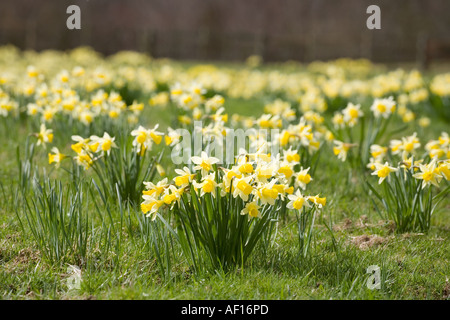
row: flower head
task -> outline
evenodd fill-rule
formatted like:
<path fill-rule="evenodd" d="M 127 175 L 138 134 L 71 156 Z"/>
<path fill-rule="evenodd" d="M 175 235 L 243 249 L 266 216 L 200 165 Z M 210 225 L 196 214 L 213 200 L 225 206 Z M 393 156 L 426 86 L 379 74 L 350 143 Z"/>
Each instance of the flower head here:
<path fill-rule="evenodd" d="M 48 156 L 49 160 L 49 164 L 56 163 L 56 166 L 59 167 L 61 161 L 66 157 L 64 154 L 60 153 L 58 148 L 57 147 L 53 147 L 51 150 L 52 153 L 49 153 Z"/>
<path fill-rule="evenodd" d="M 104 137 L 99 137 L 94 135 L 90 137 L 90 141 L 89 145 L 94 149 L 90 149 L 94 152 L 105 152 L 109 155 L 112 148 L 117 148 L 117 146 L 114 142 L 115 138 L 110 136 L 106 131 L 103 136 Z"/>
<path fill-rule="evenodd" d="M 202 150 L 201 157 L 195 156 L 191 157 L 192 162 L 198 166 L 194 166 L 194 170 L 201 170 L 202 177 L 208 174 L 212 169 L 212 165 L 221 161 L 217 158 L 213 157 L 208 157 L 207 153 L 203 151 Z"/>
<path fill-rule="evenodd" d="M 38 146 L 42 144 L 45 148 L 46 144 L 47 143 L 51 143 L 53 140 L 54 135 L 53 134 L 53 130 L 51 129 L 47 129 L 44 123 L 42 123 L 40 127 L 40 132 L 36 134 L 38 141 L 37 139 L 37 144 Z"/>
<path fill-rule="evenodd" d="M 412 176 L 416 178 L 416 179 L 420 179 L 423 180 L 422 184 L 422 188 L 424 188 L 432 184 L 439 187 L 439 183 L 442 178 L 441 171 L 437 169 L 437 161 L 435 157 L 429 164 L 423 165 L 424 164 L 419 164 L 420 172 L 417 173 Z"/>
<path fill-rule="evenodd" d="M 261 207 L 256 203 L 258 202 L 254 201 L 246 204 L 244 208 L 241 211 L 241 215 L 249 214 L 249 217 L 256 218 L 258 217 L 259 219 L 261 216 L 261 214 L 259 210 Z"/>
<path fill-rule="evenodd" d="M 375 171 L 371 174 L 373 175 L 377 175 L 380 179 L 379 180 L 379 184 L 381 184 L 389 175 L 392 172 L 398 171 L 398 168 L 396 168 L 389 166 L 388 162 L 385 162 L 385 164 L 378 163 L 374 163 L 375 167 Z"/>
<path fill-rule="evenodd" d="M 381 116 L 384 118 L 388 118 L 395 110 L 396 104 L 392 96 L 386 99 L 375 99 L 370 109 L 375 114 L 373 115 L 377 118 Z"/>
<path fill-rule="evenodd" d="M 343 118 L 346 124 L 347 124 L 351 127 L 352 127 L 357 123 L 359 118 L 363 116 L 365 114 L 361 111 L 361 107 L 360 104 L 354 105 L 353 103 L 349 103 L 346 108 L 342 110 Z"/>
<path fill-rule="evenodd" d="M 310 204 L 306 201 L 307 199 L 301 194 L 300 190 L 298 190 L 293 194 L 288 196 L 288 199 L 291 201 L 287 204 L 287 208 L 291 209 L 300 210 L 305 206 L 306 207 L 310 207 Z"/>

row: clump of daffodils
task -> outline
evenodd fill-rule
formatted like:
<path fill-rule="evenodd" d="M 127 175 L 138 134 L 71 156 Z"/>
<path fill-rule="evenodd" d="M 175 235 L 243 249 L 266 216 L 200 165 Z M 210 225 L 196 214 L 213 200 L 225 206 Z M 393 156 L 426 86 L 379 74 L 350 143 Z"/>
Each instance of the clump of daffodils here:
<path fill-rule="evenodd" d="M 92 135 L 87 138 L 77 135 L 72 136 L 73 143 L 71 144 L 71 148 L 76 154 L 73 158 L 77 165 L 94 174 L 96 182 L 106 197 L 118 198 L 117 189 L 119 194 L 120 200 L 129 201 L 135 204 L 139 201 L 140 195 L 144 187 L 143 182 L 152 178 L 157 171 L 163 177 L 165 174 L 165 170 L 159 163 L 162 153 L 149 157 L 149 152 L 154 149 L 154 145 L 159 145 L 163 141 L 164 133 L 157 131 L 158 125 L 151 129 L 147 129 L 141 126 L 126 135 L 120 134 L 118 139 L 105 131 L 102 136 Z M 48 155 L 48 159 L 49 164 L 55 164 L 58 168 L 63 160 L 69 157 L 60 152 L 58 148 L 53 147 Z"/>
<path fill-rule="evenodd" d="M 225 167 L 220 165 L 220 160 L 203 151 L 201 155 L 192 157 L 190 167 L 186 166 L 181 169 L 175 169 L 176 175 L 170 182 L 167 178 L 155 183 L 146 181 L 142 196 L 141 211 L 153 220 L 165 212 L 173 213 L 183 227 L 179 231 L 187 237 L 194 237 L 201 247 L 207 251 L 213 265 L 221 267 L 234 265 L 247 258 L 260 238 L 269 237 L 272 229 L 270 225 L 278 219 L 281 210 L 291 210 L 301 214 L 322 209 L 326 203 L 326 198 L 318 196 L 310 196 L 303 194 L 306 187 L 313 179 L 308 172 L 309 168 L 294 170 L 299 163 L 299 156 L 291 150 L 275 157 L 259 152 L 251 154 L 242 149 L 234 165 Z"/>
<path fill-rule="evenodd" d="M 80 136 L 76 135 L 72 136 L 72 140 L 76 143 L 71 144 L 71 148 L 76 154 L 75 159 L 78 165 L 83 166 L 86 171 L 93 165 L 93 163 L 101 157 L 106 155 L 109 156 L 112 148 L 118 148 L 115 142 L 115 138 L 110 136 L 106 131 L 102 138 L 94 135 L 88 138 L 84 138 Z"/>
<path fill-rule="evenodd" d="M 362 167 L 369 162 L 371 168 L 373 168 L 375 162 L 379 163 L 380 155 L 387 153 L 383 146 L 378 147 L 377 142 L 384 138 L 386 134 L 388 125 L 391 118 L 396 110 L 396 103 L 391 95 L 389 98 L 375 98 L 370 107 L 370 112 L 364 112 L 360 104 L 348 103 L 347 107 L 342 110 L 335 113 L 331 120 L 333 127 L 333 153 L 343 162 L 348 161 L 353 168 Z M 414 143 L 407 147 L 414 149 L 418 146 Z"/>
<path fill-rule="evenodd" d="M 160 207 L 172 208 L 180 199 L 184 192 L 192 186 L 197 195 L 201 197 L 209 193 L 213 198 L 230 196 L 242 200 L 245 205 L 240 214 L 247 214 L 252 218 L 261 217 L 260 206 L 273 205 L 278 201 L 287 201 L 290 209 L 301 210 L 305 206 L 317 203 L 324 205 L 326 200 L 317 196 L 305 196 L 301 193 L 313 179 L 308 172 L 308 168 L 295 172 L 294 168 L 299 162 L 298 154 L 288 150 L 283 157 L 279 157 L 273 160 L 266 154 L 241 154 L 237 160 L 237 164 L 229 168 L 217 167 L 218 159 L 214 157 L 210 157 L 203 151 L 200 156 L 195 156 L 191 158 L 194 165 L 192 172 L 186 165 L 183 169 L 176 169 L 177 176 L 175 176 L 172 183 L 168 183 L 167 178 L 156 184 L 146 183 L 146 189 L 143 193 L 144 201 L 141 206 L 143 212 L 154 220 Z"/>
<path fill-rule="evenodd" d="M 386 161 L 397 161 L 406 164 L 410 167 L 411 165 L 412 158 L 415 158 L 414 164 L 417 170 L 418 165 L 424 161 L 425 157 L 434 158 L 443 162 L 450 158 L 450 139 L 448 133 L 442 132 L 438 139 L 428 141 L 424 146 L 418 137 L 417 133 L 397 139 L 393 139 L 389 142 L 389 146 L 385 146 L 374 144 L 370 146 L 370 160 L 367 166 L 369 169 L 374 170 L 377 164 L 382 164 Z"/>
<path fill-rule="evenodd" d="M 373 175 L 379 177 L 378 184 L 382 186 L 376 189 L 369 182 L 368 184 L 373 194 L 381 203 L 384 208 L 386 218 L 394 220 L 397 232 L 427 232 L 430 227 L 430 222 L 431 216 L 441 200 L 448 195 L 450 188 L 448 184 L 442 182 L 450 180 L 450 160 L 440 160 L 436 157 L 428 161 L 424 159 L 415 160 L 414 156 L 399 162 L 397 166 L 392 166 L 387 162 L 383 163 L 377 162 L 373 163 Z M 433 189 L 437 190 L 437 194 L 433 194 Z M 377 210 L 381 213 L 377 206 Z"/>

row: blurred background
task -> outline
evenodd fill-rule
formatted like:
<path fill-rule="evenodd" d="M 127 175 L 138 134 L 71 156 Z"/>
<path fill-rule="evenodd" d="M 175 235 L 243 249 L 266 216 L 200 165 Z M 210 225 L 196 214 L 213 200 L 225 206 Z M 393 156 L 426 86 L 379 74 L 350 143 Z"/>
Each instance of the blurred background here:
<path fill-rule="evenodd" d="M 12 44 L 22 49 L 44 50 L 49 49 L 65 50 L 80 46 L 89 46 L 104 54 L 111 54 L 121 50 L 134 50 L 148 53 L 152 56 L 191 60 L 243 60 L 253 54 L 260 55 L 267 62 L 293 60 L 303 62 L 334 59 L 339 57 L 366 58 L 376 62 L 414 62 L 425 68 L 432 62 L 450 61 L 450 0 L 344 0 L 338 1 L 322 0 L 97 0 L 0 0 L 0 45 Z M 371 3 L 381 7 L 381 30 L 368 30 L 366 26 L 367 15 L 366 10 Z M 67 30 L 66 23 L 68 16 L 66 8 L 74 3 L 81 8 L 81 30 Z"/>

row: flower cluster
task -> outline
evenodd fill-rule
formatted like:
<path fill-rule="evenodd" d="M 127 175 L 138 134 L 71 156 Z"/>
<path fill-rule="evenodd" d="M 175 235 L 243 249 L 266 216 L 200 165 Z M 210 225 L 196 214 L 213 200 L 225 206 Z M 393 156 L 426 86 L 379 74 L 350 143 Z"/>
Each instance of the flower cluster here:
<path fill-rule="evenodd" d="M 299 164 L 299 156 L 294 152 L 288 149 L 283 156 L 278 155 L 274 159 L 264 153 L 249 154 L 243 151 L 237 158 L 236 164 L 228 168 L 218 167 L 219 159 L 208 156 L 206 152 L 202 152 L 200 156 L 195 156 L 191 158 L 194 165 L 192 172 L 188 167 L 174 170 L 177 174 L 171 184 L 166 177 L 157 183 L 145 182 L 146 189 L 143 193 L 143 200 L 141 207 L 143 213 L 155 219 L 159 210 L 164 207 L 171 207 L 180 201 L 181 196 L 186 192 L 190 192 L 191 187 L 197 195 L 201 197 L 208 193 L 215 197 L 224 197 L 228 195 L 242 200 L 245 205 L 241 212 L 242 215 L 248 214 L 252 218 L 261 217 L 261 207 L 268 205 L 274 206 L 277 200 L 285 201 L 289 209 L 300 210 L 305 206 L 309 207 L 312 203 L 320 208 L 325 205 L 327 199 L 317 196 L 305 196 L 301 193 L 312 180 L 307 168 L 296 171 L 295 166 Z"/>
<path fill-rule="evenodd" d="M 443 132 L 438 140 L 431 140 L 425 146 L 425 151 L 420 158 L 421 144 L 416 132 L 410 136 L 403 137 L 400 139 L 394 139 L 390 141 L 389 147 L 385 147 L 378 145 L 372 145 L 370 148 L 371 158 L 367 167 L 375 172 L 371 174 L 378 176 L 380 185 L 388 176 L 392 172 L 398 171 L 402 167 L 409 169 L 413 168 L 414 172 L 419 171 L 413 174 L 414 178 L 423 180 L 422 188 L 432 184 L 437 186 L 442 179 L 448 180 L 449 176 L 449 155 L 449 138 L 447 133 Z M 393 158 L 398 160 L 399 164 L 397 167 L 392 167 L 387 160 Z M 426 157 L 432 159 L 426 163 Z"/>

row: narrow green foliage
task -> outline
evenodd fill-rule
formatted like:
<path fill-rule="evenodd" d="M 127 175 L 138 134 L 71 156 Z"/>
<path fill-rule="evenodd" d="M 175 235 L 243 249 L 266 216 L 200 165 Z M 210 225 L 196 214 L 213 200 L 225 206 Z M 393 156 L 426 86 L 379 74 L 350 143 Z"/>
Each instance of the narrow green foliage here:
<path fill-rule="evenodd" d="M 42 184 L 36 178 L 33 182 L 32 196 L 27 196 L 22 193 L 22 206 L 16 206 L 16 214 L 25 233 L 25 226 L 27 226 L 31 232 L 33 238 L 44 258 L 50 263 L 61 264 L 59 263 L 71 262 L 77 264 L 82 264 L 86 262 L 87 253 L 89 242 L 89 236 L 92 226 L 85 205 L 89 200 L 81 184 L 78 188 L 68 187 L 63 187 L 62 182 L 52 182 L 48 180 Z"/>
<path fill-rule="evenodd" d="M 433 196 L 433 188 L 430 186 L 422 188 L 422 181 L 413 177 L 414 171 L 414 167 L 409 169 L 402 165 L 398 171 L 391 173 L 389 177 L 377 189 L 367 181 L 367 183 L 373 196 L 381 203 L 383 210 L 381 210 L 376 202 L 373 202 L 377 211 L 382 218 L 395 221 L 395 229 L 397 233 L 414 232 L 421 232 L 425 233 L 429 231 L 431 224 L 431 218 L 438 204 L 448 192 L 448 187 L 440 193 Z"/>
<path fill-rule="evenodd" d="M 132 137 L 122 133 L 118 138 L 118 148 L 112 148 L 110 154 L 106 154 L 93 161 L 92 168 L 102 189 L 104 196 L 110 199 L 120 199 L 124 202 L 128 202 L 134 205 L 138 205 L 144 186 L 143 181 L 152 181 L 156 171 L 156 165 L 161 161 L 163 154 L 162 150 L 158 155 L 150 156 L 147 151 L 142 154 L 138 154 L 132 144 Z M 116 197 L 116 190 L 118 190 L 120 197 Z"/>
<path fill-rule="evenodd" d="M 195 269 L 201 268 L 207 261 L 213 269 L 229 270 L 234 267 L 243 265 L 261 239 L 269 239 L 275 229 L 271 226 L 277 222 L 278 211 L 281 207 L 281 201 L 277 202 L 274 206 L 266 205 L 261 208 L 261 218 L 252 218 L 247 215 L 240 214 L 246 203 L 239 198 L 235 198 L 229 193 L 223 197 L 217 196 L 221 193 L 218 187 L 216 199 L 209 193 L 201 197 L 197 195 L 192 185 L 190 191 L 182 195 L 180 203 L 175 205 L 174 212 L 178 222 L 177 232 L 183 249 Z"/>
<path fill-rule="evenodd" d="M 296 215 L 298 231 L 299 255 L 303 258 L 307 258 L 311 244 L 313 240 L 314 228 L 317 208 L 313 206 L 309 208 L 303 207 L 300 213 L 296 210 Z"/>

